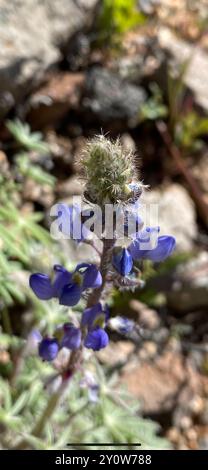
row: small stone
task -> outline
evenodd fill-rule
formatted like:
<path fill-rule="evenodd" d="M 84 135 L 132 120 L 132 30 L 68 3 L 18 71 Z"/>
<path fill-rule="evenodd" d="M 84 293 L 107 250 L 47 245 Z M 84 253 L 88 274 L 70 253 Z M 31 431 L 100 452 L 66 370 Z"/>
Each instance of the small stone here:
<path fill-rule="evenodd" d="M 178 428 L 174 427 L 172 428 L 170 428 L 167 433 L 167 437 L 172 443 L 177 444 L 179 442 L 180 438 L 180 430 L 179 432 Z"/>
<path fill-rule="evenodd" d="M 119 341 L 115 343 L 110 343 L 107 348 L 104 349 L 99 351 L 96 355 L 99 359 L 102 362 L 108 365 L 114 366 L 115 364 L 120 363 L 125 363 L 127 361 L 130 354 L 133 353 L 134 347 L 134 345 L 129 341 Z"/>
<path fill-rule="evenodd" d="M 170 351 L 169 352 L 165 352 L 158 358 L 154 359 L 153 363 L 149 362 L 138 364 L 138 355 L 134 363 L 134 367 L 131 368 L 131 361 L 128 362 L 128 366 L 121 376 L 121 383 L 125 384 L 130 392 L 140 401 L 143 411 L 150 414 L 153 413 L 162 413 L 173 408 L 175 403 L 176 397 L 179 392 L 184 381 L 185 372 L 182 356 Z M 147 357 L 147 353 L 143 348 L 143 354 L 146 354 L 145 360 Z"/>
<path fill-rule="evenodd" d="M 182 416 L 180 420 L 180 423 L 179 424 L 181 429 L 184 431 L 188 429 L 192 426 L 192 421 L 190 417 L 188 416 Z"/>
<path fill-rule="evenodd" d="M 126 81 L 121 79 L 118 74 L 101 67 L 94 67 L 87 73 L 85 88 L 85 95 L 83 101 L 83 105 L 86 110 L 91 111 L 92 115 L 104 123 L 111 122 L 115 120 L 119 120 L 119 122 L 125 122 L 132 127 L 138 123 L 139 111 L 146 98 L 146 94 L 141 87 L 131 84 Z"/>
<path fill-rule="evenodd" d="M 15 104 L 25 97 L 33 87 L 41 83 L 46 72 L 62 58 L 61 51 L 61 46 L 67 43 L 77 33 L 85 29 L 93 21 L 95 10 L 99 0 L 72 1 L 74 0 L 13 0 L 11 3 L 6 0 L 1 0 L 0 5 L 1 31 L 0 46 L 0 115 L 4 116 L 11 108 Z"/>
<path fill-rule="evenodd" d="M 36 201 L 42 204 L 45 208 L 51 207 L 54 201 L 54 196 L 52 187 L 48 185 L 38 185 L 37 182 L 29 178 L 28 178 L 24 181 L 23 192 L 23 196 L 25 200 L 30 201 Z"/>
<path fill-rule="evenodd" d="M 47 82 L 34 93 L 31 96 L 28 103 L 29 111 L 27 115 L 27 120 L 31 123 L 33 127 L 40 129 L 53 124 L 53 125 L 60 121 L 66 114 L 70 110 L 78 108 L 82 87 L 84 80 L 84 75 L 80 73 L 60 72 L 60 73 L 52 75 Z"/>
<path fill-rule="evenodd" d="M 196 443 L 197 437 L 197 433 L 195 429 L 188 429 L 185 433 L 186 436 L 188 440 L 193 441 L 195 441 Z"/>
<path fill-rule="evenodd" d="M 179 265 L 175 270 L 173 276 L 172 289 L 167 292 L 167 298 L 168 306 L 179 312 L 193 311 L 199 308 L 207 308 L 208 302 L 208 252 L 202 252 L 190 261 Z"/>
<path fill-rule="evenodd" d="M 137 320 L 141 327 L 146 328 L 153 330 L 158 328 L 160 324 L 160 321 L 158 313 L 155 310 L 148 308 L 148 306 L 138 300 L 132 299 L 129 304 L 130 308 L 138 314 L 138 316 Z"/>
<path fill-rule="evenodd" d="M 162 48 L 167 50 L 172 56 L 175 60 L 178 65 L 183 65 L 181 64 L 188 63 L 187 68 L 184 75 L 184 82 L 187 86 L 194 93 L 196 101 L 207 113 L 208 109 L 208 89 L 207 85 L 208 65 L 208 58 L 206 53 L 201 47 L 194 45 L 189 44 L 189 43 L 178 38 L 169 28 L 165 27 L 161 27 L 159 30 L 159 41 Z"/>
<path fill-rule="evenodd" d="M 157 351 L 157 346 L 154 342 L 150 341 L 146 341 L 144 344 L 143 348 L 144 348 L 147 354 L 148 358 L 152 358 L 156 355 Z"/>
<path fill-rule="evenodd" d="M 61 181 L 61 182 L 57 184 L 57 192 L 59 196 L 63 201 L 64 203 L 68 198 L 72 198 L 74 196 L 82 195 L 83 191 L 83 186 L 79 180 L 78 181 L 77 177 L 73 176 L 65 181 Z"/>
<path fill-rule="evenodd" d="M 194 415 L 198 415 L 202 413 L 204 408 L 204 401 L 201 396 L 196 396 L 190 401 L 189 406 L 190 409 Z"/>

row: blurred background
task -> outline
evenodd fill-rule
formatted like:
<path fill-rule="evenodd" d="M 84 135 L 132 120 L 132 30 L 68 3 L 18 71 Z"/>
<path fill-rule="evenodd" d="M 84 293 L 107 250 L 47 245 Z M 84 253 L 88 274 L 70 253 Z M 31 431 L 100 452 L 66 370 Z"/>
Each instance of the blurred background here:
<path fill-rule="evenodd" d="M 11 448 L 23 435 L 29 448 L 42 449 L 62 448 L 67 442 L 142 442 L 143 448 L 208 449 L 208 160 L 208 0 L 15 0 L 0 0 L 0 322 L 0 448 Z M 159 203 L 159 220 L 163 233 L 174 235 L 177 240 L 177 250 L 169 260 L 156 267 L 147 262 L 144 267 L 145 288 L 133 293 L 114 293 L 111 308 L 112 316 L 123 315 L 135 322 L 134 334 L 122 335 L 110 329 L 111 344 L 89 361 L 88 379 L 80 389 L 80 376 L 75 380 L 61 407 L 37 436 L 32 433 L 33 422 L 42 412 L 53 384 L 53 367 L 41 362 L 31 351 L 30 332 L 35 328 L 49 333 L 63 320 L 65 312 L 52 303 L 38 302 L 28 288 L 29 273 L 36 271 L 49 271 L 55 261 L 70 268 L 77 260 L 92 259 L 91 249 L 81 246 L 77 250 L 71 242 L 55 242 L 50 236 L 50 207 L 58 201 L 70 202 L 73 195 L 82 195 L 82 182 L 76 164 L 87 139 L 102 131 L 114 139 L 119 135 L 124 146 L 135 151 L 138 156 L 138 174 L 151 189 L 145 196 L 146 203 Z"/>

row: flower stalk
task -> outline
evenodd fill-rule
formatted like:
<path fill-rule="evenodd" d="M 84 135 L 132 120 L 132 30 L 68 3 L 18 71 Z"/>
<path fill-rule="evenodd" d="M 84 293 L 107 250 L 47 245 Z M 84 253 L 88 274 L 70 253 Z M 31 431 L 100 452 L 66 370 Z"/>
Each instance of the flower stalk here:
<path fill-rule="evenodd" d="M 44 301 L 55 297 L 60 305 L 76 306 L 86 290 L 87 296 L 86 307 L 83 312 L 79 327 L 69 322 L 61 325 L 52 338 L 46 336 L 38 340 L 39 354 L 42 359 L 53 363 L 63 348 L 70 349 L 69 361 L 59 369 L 62 381 L 58 390 L 50 396 L 47 406 L 32 431 L 33 436 L 38 437 L 43 433 L 46 424 L 53 414 L 73 375 L 79 370 L 83 360 L 83 352 L 85 348 L 97 351 L 107 346 L 109 339 L 105 330 L 109 317 L 109 310 L 106 301 L 106 288 L 108 284 L 110 275 L 111 283 L 122 288 L 132 289 L 139 286 L 141 281 L 137 278 L 135 262 L 145 259 L 150 259 L 154 262 L 162 261 L 171 254 L 175 247 L 175 239 L 170 236 L 163 236 L 158 238 L 158 245 L 151 246 L 151 237 L 159 231 L 158 227 L 148 228 L 141 233 L 141 218 L 138 212 L 139 205 L 137 203 L 142 192 L 143 186 L 141 182 L 135 180 L 136 170 L 132 153 L 124 150 L 119 140 L 113 142 L 103 136 L 98 136 L 88 143 L 82 159 L 86 182 L 84 197 L 91 211 L 95 205 L 99 205 L 103 213 L 106 204 L 116 206 L 123 215 L 125 234 L 128 227 L 128 215 L 131 215 L 131 223 L 136 227 L 128 247 L 118 246 L 119 238 L 113 217 L 111 237 L 107 227 L 102 233 L 102 239 L 103 245 L 99 267 L 93 264 L 84 262 L 77 265 L 74 271 L 70 272 L 63 267 L 58 265 L 53 266 L 55 275 L 52 282 L 48 275 L 40 273 L 33 273 L 30 278 L 30 286 L 37 297 Z M 84 242 L 84 231 L 76 239 L 77 243 Z M 28 443 L 24 439 L 16 448 L 23 448 Z M 64 209 L 64 213 L 72 218 L 72 207 L 68 211 Z M 122 329 L 129 328 L 125 320 L 122 324 Z M 76 208 L 76 217 L 80 216 L 80 212 Z M 61 231 L 64 224 L 58 224 Z M 86 240 L 88 244 L 94 245 L 90 241 Z M 77 224 L 75 218 L 72 225 Z M 62 203 L 59 211 L 63 209 Z"/>

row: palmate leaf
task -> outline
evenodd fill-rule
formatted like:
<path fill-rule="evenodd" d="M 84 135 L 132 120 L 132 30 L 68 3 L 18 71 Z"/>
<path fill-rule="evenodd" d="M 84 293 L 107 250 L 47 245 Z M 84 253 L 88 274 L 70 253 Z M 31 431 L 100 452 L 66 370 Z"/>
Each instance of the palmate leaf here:
<path fill-rule="evenodd" d="M 137 415 L 134 415 L 129 411 L 114 403 L 109 399 L 104 398 L 94 409 L 94 425 L 90 432 L 90 425 L 83 438 L 83 443 L 86 438 L 89 442 L 94 442 L 98 444 L 97 448 L 99 449 L 99 442 L 102 442 L 103 436 L 105 434 L 105 441 L 111 443 L 123 443 L 125 442 L 129 444 L 137 443 L 141 443 L 143 449 L 166 449 L 171 447 L 167 440 L 158 436 L 157 434 L 159 426 L 152 421 L 144 419 Z"/>
<path fill-rule="evenodd" d="M 38 223 L 42 218 L 42 213 L 24 212 L 18 209 L 11 200 L 7 200 L 0 207 L 0 300 L 4 305 L 9 306 L 13 304 L 14 299 L 21 303 L 25 302 L 27 294 L 24 284 L 20 286 L 18 273 L 26 268 L 31 270 L 30 265 L 32 262 L 36 244 L 47 249 L 52 246 L 52 240 L 49 233 Z M 15 276 L 15 283 L 13 276 Z M 19 277 L 21 281 L 22 276 Z M 27 279 L 29 274 L 28 272 Z"/>
<path fill-rule="evenodd" d="M 2 240 L 9 255 L 15 257 L 19 259 L 24 263 L 28 263 L 29 248 L 28 243 L 30 244 L 32 239 L 40 242 L 44 244 L 50 245 L 52 241 L 48 232 L 35 221 L 42 219 L 42 215 L 37 213 L 24 213 L 19 210 L 9 201 L 4 207 L 0 207 L 0 240 Z"/>
<path fill-rule="evenodd" d="M 20 240 L 17 239 L 15 233 L 10 231 L 12 230 L 6 229 L 1 223 L 0 226 L 0 239 L 3 245 L 3 247 L 4 251 L 10 256 L 19 259 L 22 263 L 26 263 L 26 265 L 29 261 L 29 259 L 25 251 L 25 244 L 23 240 L 19 239 Z"/>
<path fill-rule="evenodd" d="M 38 152 L 46 154 L 49 152 L 49 148 L 47 144 L 42 140 L 42 134 L 39 132 L 31 132 L 30 127 L 27 123 L 23 123 L 18 119 L 17 119 L 13 121 L 8 120 L 7 123 L 7 128 L 8 128 L 10 132 L 17 141 L 20 144 L 24 147 L 29 150 L 33 150 Z"/>
<path fill-rule="evenodd" d="M 21 154 L 16 156 L 16 159 L 15 159 L 18 171 L 21 175 L 28 177 L 40 184 L 48 185 L 52 187 L 54 186 L 56 179 L 56 178 L 45 171 L 37 164 L 31 162 L 26 154 Z"/>
<path fill-rule="evenodd" d="M 22 270 L 21 263 L 12 261 L 8 258 L 7 254 L 0 250 L 0 302 L 7 306 L 12 305 L 15 298 L 19 303 L 24 303 L 26 298 L 25 293 L 20 287 L 18 283 L 14 283 L 13 276 Z"/>

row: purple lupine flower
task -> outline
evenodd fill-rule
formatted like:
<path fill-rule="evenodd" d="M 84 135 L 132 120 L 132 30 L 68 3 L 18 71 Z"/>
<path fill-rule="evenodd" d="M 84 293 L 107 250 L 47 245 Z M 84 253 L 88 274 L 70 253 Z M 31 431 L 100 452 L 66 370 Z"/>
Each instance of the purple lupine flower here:
<path fill-rule="evenodd" d="M 53 361 L 56 357 L 58 353 L 59 349 L 59 347 L 57 339 L 53 338 L 46 337 L 42 339 L 42 340 L 39 344 L 39 355 L 43 360 L 48 361 Z"/>
<path fill-rule="evenodd" d="M 107 334 L 104 329 L 98 327 L 94 329 L 89 331 L 85 338 L 84 342 L 84 346 L 89 349 L 93 349 L 94 351 L 98 351 L 101 349 L 106 347 L 109 341 L 109 338 Z"/>
<path fill-rule="evenodd" d="M 171 236 L 161 236 L 159 237 L 158 238 L 158 242 L 156 247 L 152 249 L 141 249 L 141 241 L 137 240 L 138 239 L 134 240 L 128 248 L 134 260 L 147 259 L 151 260 L 154 262 L 160 262 L 164 260 L 169 256 L 171 255 L 175 248 L 176 244 L 175 238 Z"/>
<path fill-rule="evenodd" d="M 132 194 L 131 198 L 133 202 L 136 202 L 138 200 L 142 193 L 142 184 L 137 182 L 132 181 L 132 182 L 128 184 L 128 187 Z"/>
<path fill-rule="evenodd" d="M 109 317 L 109 310 L 107 306 L 103 306 L 99 303 L 92 307 L 85 309 L 83 313 L 81 323 L 82 327 L 86 327 L 88 329 L 88 333 L 86 335 L 84 342 L 85 347 L 95 350 L 99 350 L 103 348 L 108 344 L 109 340 L 108 336 L 104 329 L 106 325 L 107 321 Z"/>
<path fill-rule="evenodd" d="M 83 291 L 89 288 L 98 288 L 102 283 L 102 277 L 99 271 L 95 265 L 87 263 L 82 263 L 77 265 L 76 269 L 72 272 L 67 271 L 66 269 L 59 265 L 54 265 L 55 277 L 53 283 L 47 274 L 38 273 L 32 274 L 29 281 L 30 286 L 37 297 L 42 300 L 48 300 L 52 298 L 58 298 L 61 305 L 70 306 L 76 305 L 80 299 Z"/>
<path fill-rule="evenodd" d="M 99 396 L 100 388 L 98 384 L 93 384 L 95 385 L 91 385 L 88 390 L 88 394 L 89 400 L 91 403 L 97 403 L 99 398 Z"/>
<path fill-rule="evenodd" d="M 86 370 L 82 379 L 80 383 L 80 387 L 82 388 L 86 388 L 88 389 L 88 393 L 89 401 L 92 403 L 97 403 L 99 399 L 100 386 L 99 385 L 95 377 L 92 373 L 91 371 Z"/>
<path fill-rule="evenodd" d="M 104 328 L 109 317 L 109 310 L 107 306 L 102 306 L 101 302 L 98 303 L 92 307 L 85 309 L 82 316 L 82 320 L 81 323 L 83 327 L 87 327 L 89 331 L 98 326 Z"/>
<path fill-rule="evenodd" d="M 64 335 L 61 341 L 61 348 L 64 347 L 71 350 L 74 350 L 79 348 L 81 344 L 81 332 L 80 328 L 75 327 L 74 325 L 70 323 L 67 323 L 63 325 Z"/>
<path fill-rule="evenodd" d="M 138 232 L 134 238 L 136 240 L 140 242 L 140 243 L 144 245 L 139 248 L 143 249 L 152 249 L 156 247 L 157 245 L 158 238 L 158 234 L 160 231 L 160 227 L 158 226 L 154 227 L 147 227 L 143 230 Z"/>
<path fill-rule="evenodd" d="M 131 272 L 133 265 L 133 260 L 131 255 L 127 248 L 123 248 L 117 247 L 114 250 L 113 254 L 112 263 L 114 267 L 122 276 L 126 276 L 127 275 Z"/>
<path fill-rule="evenodd" d="M 120 316 L 116 316 L 111 319 L 109 323 L 110 323 L 110 327 L 115 330 L 122 334 L 127 334 L 131 332 L 133 330 L 134 326 L 135 325 L 133 320 L 129 320 L 128 318 Z"/>
<path fill-rule="evenodd" d="M 37 352 L 38 346 L 42 339 L 42 335 L 41 334 L 38 330 L 34 329 L 29 334 L 27 339 L 26 348 L 25 348 L 27 353 Z"/>

